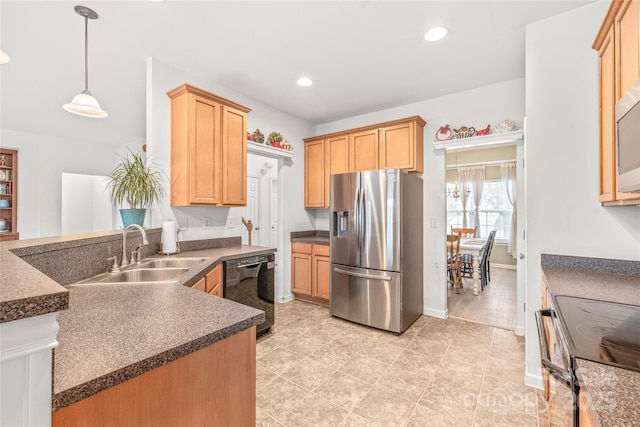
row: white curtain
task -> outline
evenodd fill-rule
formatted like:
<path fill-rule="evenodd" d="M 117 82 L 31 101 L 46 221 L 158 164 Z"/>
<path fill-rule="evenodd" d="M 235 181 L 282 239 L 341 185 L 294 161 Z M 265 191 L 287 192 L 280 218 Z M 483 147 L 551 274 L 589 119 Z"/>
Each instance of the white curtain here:
<path fill-rule="evenodd" d="M 463 192 L 466 198 L 466 188 L 471 188 L 474 201 L 474 219 L 471 228 L 477 227 L 477 237 L 482 237 L 480 223 L 479 206 L 481 202 L 484 187 L 485 175 L 485 171 L 486 169 L 484 165 L 476 165 L 474 166 L 468 166 L 460 167 L 459 169 L 463 184 Z M 466 206 L 462 205 L 465 210 L 465 221 L 466 219 Z M 462 226 L 467 227 L 466 223 Z"/>
<path fill-rule="evenodd" d="M 458 167 L 457 172 L 461 188 L 459 189 L 460 193 L 460 197 L 462 205 L 463 211 L 463 219 L 462 228 L 468 228 L 468 223 L 467 215 L 468 213 L 467 208 L 469 197 L 467 192 L 468 184 L 470 177 L 465 174 L 466 172 L 464 167 Z M 458 179 L 455 184 L 458 185 Z"/>
<path fill-rule="evenodd" d="M 516 161 L 501 163 L 500 168 L 502 181 L 505 186 L 509 201 L 513 208 L 510 230 L 510 238 L 508 243 L 507 250 L 512 256 L 514 258 L 516 258 L 517 250 L 517 217 L 516 194 L 517 178 Z"/>

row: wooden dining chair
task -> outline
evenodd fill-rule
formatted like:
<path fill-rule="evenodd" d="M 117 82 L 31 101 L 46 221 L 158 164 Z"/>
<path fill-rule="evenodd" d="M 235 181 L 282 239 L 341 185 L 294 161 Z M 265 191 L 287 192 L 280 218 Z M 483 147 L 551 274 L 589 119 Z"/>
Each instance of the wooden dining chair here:
<path fill-rule="evenodd" d="M 490 280 L 490 270 L 489 261 L 491 252 L 495 238 L 496 230 L 492 230 L 489 235 L 487 242 L 482 250 L 478 260 L 479 264 L 480 275 L 481 285 L 481 289 L 484 289 L 488 284 Z"/>
<path fill-rule="evenodd" d="M 460 254 L 460 265 L 461 273 L 463 277 L 472 277 L 473 271 L 473 255 L 469 254 Z M 451 225 L 451 231 L 453 234 L 457 233 L 461 235 L 461 238 L 475 238 L 477 235 L 477 226 L 473 228 L 455 228 Z"/>
<path fill-rule="evenodd" d="M 456 294 L 459 294 L 462 286 L 462 278 L 460 269 L 459 258 L 460 238 L 460 234 L 447 234 L 447 269 L 449 278 L 448 283 L 454 287 Z"/>

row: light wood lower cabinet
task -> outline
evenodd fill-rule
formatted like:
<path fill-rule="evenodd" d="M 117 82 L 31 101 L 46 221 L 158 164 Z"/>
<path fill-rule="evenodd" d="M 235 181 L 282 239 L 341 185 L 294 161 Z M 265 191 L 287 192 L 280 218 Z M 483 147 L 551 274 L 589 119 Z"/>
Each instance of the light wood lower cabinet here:
<path fill-rule="evenodd" d="M 171 206 L 246 206 L 246 172 L 247 152 L 246 137 L 248 108 L 190 85 L 184 84 L 168 92 L 171 102 Z"/>
<path fill-rule="evenodd" d="M 591 416 L 589 412 L 589 399 L 587 399 L 587 395 L 581 391 L 579 395 L 579 427 L 590 427 L 595 426 L 591 419 Z"/>
<path fill-rule="evenodd" d="M 193 285 L 192 284 L 191 288 L 214 295 L 219 297 L 223 297 L 222 275 L 223 263 L 218 263 L 215 267 Z"/>
<path fill-rule="evenodd" d="M 52 413 L 52 427 L 95 426 L 133 427 L 142 426 L 256 426 L 256 328 L 251 328 L 178 359 L 57 411 Z"/>
<path fill-rule="evenodd" d="M 419 115 L 407 118 L 305 139 L 305 208 L 327 208 L 330 204 L 330 176 L 336 174 L 370 170 L 398 168 L 417 173 L 423 173 L 423 130 L 426 123 Z"/>
<path fill-rule="evenodd" d="M 329 246 L 316 244 L 298 243 L 292 242 L 292 274 L 291 278 L 292 290 L 297 300 L 298 299 L 327 306 L 329 303 L 330 272 L 329 255 Z"/>

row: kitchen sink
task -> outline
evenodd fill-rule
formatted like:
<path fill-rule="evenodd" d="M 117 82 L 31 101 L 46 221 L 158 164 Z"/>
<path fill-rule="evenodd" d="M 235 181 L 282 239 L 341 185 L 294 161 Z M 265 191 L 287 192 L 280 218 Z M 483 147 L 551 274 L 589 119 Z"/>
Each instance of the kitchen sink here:
<path fill-rule="evenodd" d="M 176 283 L 182 275 L 189 270 L 186 268 L 138 268 L 114 273 L 108 273 L 83 281 L 77 284 L 128 284 L 159 283 Z"/>
<path fill-rule="evenodd" d="M 195 266 L 207 260 L 207 258 L 159 258 L 155 259 L 148 259 L 139 264 L 143 268 L 157 269 L 158 268 L 190 268 Z"/>

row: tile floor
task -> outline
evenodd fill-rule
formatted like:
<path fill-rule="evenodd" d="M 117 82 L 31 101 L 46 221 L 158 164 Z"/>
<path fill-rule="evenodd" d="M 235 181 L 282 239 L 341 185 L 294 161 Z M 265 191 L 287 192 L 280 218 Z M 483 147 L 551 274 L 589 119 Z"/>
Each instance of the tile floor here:
<path fill-rule="evenodd" d="M 510 331 L 452 318 L 443 320 L 423 315 L 401 336 L 330 317 L 327 308 L 296 301 L 276 305 L 276 333 L 259 340 L 257 346 L 257 426 L 264 426 L 501 426 L 559 426 L 568 423 L 567 411 L 553 411 L 553 420 L 548 417 L 547 405 L 540 391 L 523 386 L 525 341 Z"/>

